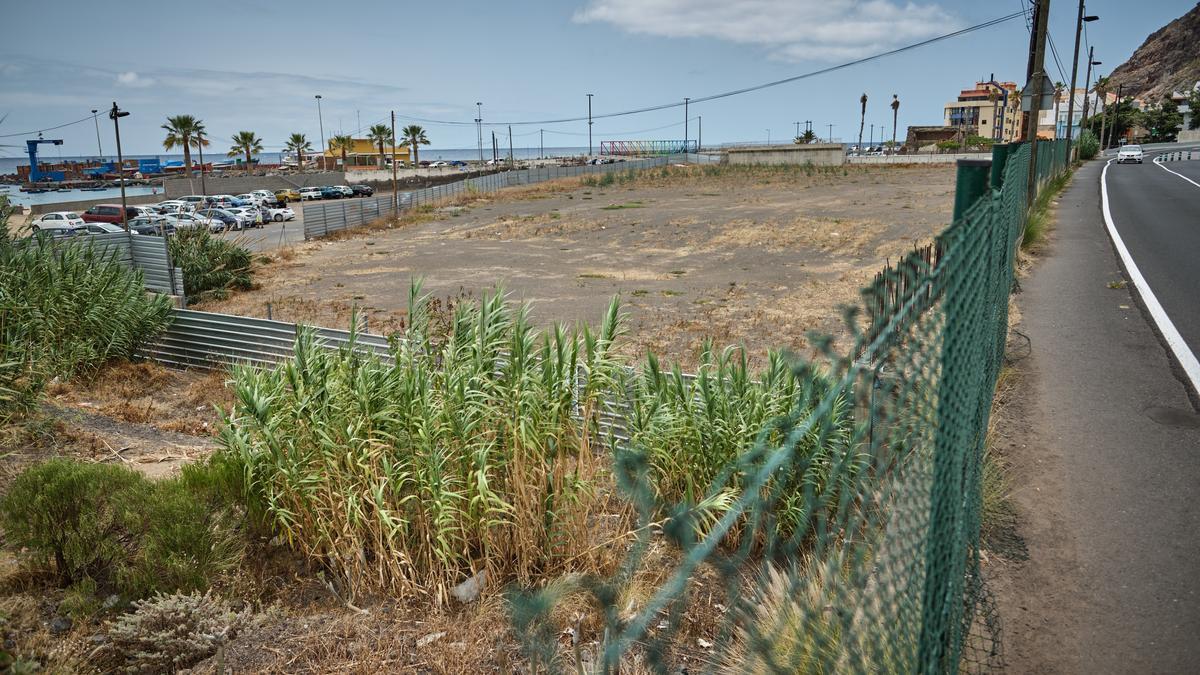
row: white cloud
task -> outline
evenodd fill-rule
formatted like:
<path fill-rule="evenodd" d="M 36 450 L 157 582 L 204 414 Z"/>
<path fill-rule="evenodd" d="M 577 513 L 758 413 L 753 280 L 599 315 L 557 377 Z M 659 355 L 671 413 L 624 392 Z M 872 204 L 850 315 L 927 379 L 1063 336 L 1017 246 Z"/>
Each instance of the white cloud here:
<path fill-rule="evenodd" d="M 139 75 L 137 72 L 131 71 L 117 73 L 116 78 L 117 83 L 124 86 L 139 88 L 152 86 L 155 82 L 155 79 Z"/>
<path fill-rule="evenodd" d="M 936 4 L 876 0 L 591 0 L 572 17 L 579 23 L 609 23 L 626 32 L 665 37 L 707 38 L 763 47 L 775 58 L 790 61 L 814 60 L 837 61 L 859 58 L 958 29 L 962 26 L 960 21 Z"/>

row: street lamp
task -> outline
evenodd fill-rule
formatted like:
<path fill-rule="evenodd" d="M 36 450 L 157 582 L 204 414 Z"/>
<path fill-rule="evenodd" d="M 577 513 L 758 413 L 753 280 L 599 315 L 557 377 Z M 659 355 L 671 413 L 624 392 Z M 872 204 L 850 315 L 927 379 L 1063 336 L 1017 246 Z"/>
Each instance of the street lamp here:
<path fill-rule="evenodd" d="M 1071 158 L 1072 145 L 1074 139 L 1073 122 L 1074 124 L 1075 91 L 1077 84 L 1077 75 L 1081 34 L 1084 23 L 1096 21 L 1100 18 L 1095 15 L 1084 15 L 1084 0 L 1079 0 L 1078 7 L 1077 22 L 1075 34 L 1075 44 L 1073 56 L 1071 86 L 1068 105 L 1066 157 Z M 1087 97 L 1085 91 L 1085 102 Z M 1082 120 L 1080 126 L 1082 127 Z"/>
<path fill-rule="evenodd" d="M 770 129 L 768 128 L 764 131 L 766 131 L 767 139 L 767 143 L 768 147 L 771 144 L 770 139 Z"/>
<path fill-rule="evenodd" d="M 1085 92 L 1080 125 L 1082 132 L 1082 125 L 1087 121 L 1089 106 L 1089 93 L 1091 89 L 1091 76 L 1092 66 L 1102 65 L 1101 61 L 1094 60 L 1093 55 L 1094 51 L 1094 47 L 1089 47 L 1088 62 L 1084 85 Z"/>
<path fill-rule="evenodd" d="M 100 133 L 98 125 L 98 109 L 92 109 L 91 112 L 94 120 L 96 133 L 98 147 L 99 159 L 103 162 L 103 153 Z"/>
<path fill-rule="evenodd" d="M 689 128 L 688 113 L 690 97 L 684 97 L 685 111 L 684 147 L 682 151 L 686 154 L 688 151 L 688 134 Z"/>
<path fill-rule="evenodd" d="M 322 96 L 318 93 L 315 97 L 317 103 L 322 150 L 321 159 L 321 167 L 323 171 L 326 167 L 325 156 L 325 139 L 323 129 L 323 118 L 321 108 L 321 102 Z"/>
<path fill-rule="evenodd" d="M 122 209 L 121 210 L 121 221 L 123 226 L 127 233 L 129 232 L 125 183 L 122 151 L 119 132 L 119 119 L 129 115 L 129 112 L 120 110 L 115 100 L 108 114 L 114 125 L 118 163 L 118 171 L 120 184 Z"/>
<path fill-rule="evenodd" d="M 586 95 L 588 99 L 588 120 L 589 156 L 590 157 L 593 151 L 592 130 L 593 121 L 592 120 L 592 100 L 593 94 L 589 93 Z"/>
<path fill-rule="evenodd" d="M 477 127 L 477 139 L 479 155 L 479 167 L 482 171 L 483 165 L 483 158 L 482 135 L 481 129 L 482 115 L 481 110 L 482 102 L 476 102 L 477 108 L 477 117 L 475 120 Z"/>

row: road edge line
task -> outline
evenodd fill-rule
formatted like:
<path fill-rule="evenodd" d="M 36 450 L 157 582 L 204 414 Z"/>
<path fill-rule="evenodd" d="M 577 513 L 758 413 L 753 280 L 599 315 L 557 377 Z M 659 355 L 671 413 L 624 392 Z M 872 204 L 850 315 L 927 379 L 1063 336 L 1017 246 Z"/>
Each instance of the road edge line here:
<path fill-rule="evenodd" d="M 1188 378 L 1194 393 L 1200 394 L 1200 362 L 1187 345 L 1144 278 L 1119 234 L 1111 216 L 1106 178 L 1108 169 L 1113 160 L 1109 160 L 1102 171 L 1101 181 L 1102 210 L 1107 230 L 1127 272 L 1158 329 L 1167 343 L 1168 347 Z"/>
<path fill-rule="evenodd" d="M 1185 180 L 1197 187 L 1200 188 L 1200 184 L 1193 180 L 1185 176 L 1163 166 L 1163 162 L 1158 160 L 1157 156 L 1152 162 L 1160 168 Z"/>

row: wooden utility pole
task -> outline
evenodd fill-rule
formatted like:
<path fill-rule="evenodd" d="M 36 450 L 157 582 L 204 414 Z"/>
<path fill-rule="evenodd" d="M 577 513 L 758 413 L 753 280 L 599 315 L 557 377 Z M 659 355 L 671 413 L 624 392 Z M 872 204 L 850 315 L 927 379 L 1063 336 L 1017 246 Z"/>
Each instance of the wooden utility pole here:
<path fill-rule="evenodd" d="M 515 160 L 513 152 L 513 137 L 512 132 L 511 125 L 508 126 L 509 146 L 510 144 L 509 153 L 509 162 L 510 168 L 515 167 Z"/>
<path fill-rule="evenodd" d="M 1033 51 L 1029 68 L 1031 75 L 1028 88 L 1031 94 L 1030 108 L 1026 126 L 1026 140 L 1030 143 L 1029 166 L 1027 185 L 1027 203 L 1032 203 L 1035 193 L 1037 174 L 1037 132 L 1043 85 L 1045 79 L 1044 64 L 1047 28 L 1050 0 L 1038 0 L 1035 10 Z"/>
<path fill-rule="evenodd" d="M 397 167 L 395 124 L 395 115 L 394 110 L 391 113 L 392 156 L 392 190 L 393 214 L 398 216 L 399 206 L 398 186 L 397 177 Z"/>

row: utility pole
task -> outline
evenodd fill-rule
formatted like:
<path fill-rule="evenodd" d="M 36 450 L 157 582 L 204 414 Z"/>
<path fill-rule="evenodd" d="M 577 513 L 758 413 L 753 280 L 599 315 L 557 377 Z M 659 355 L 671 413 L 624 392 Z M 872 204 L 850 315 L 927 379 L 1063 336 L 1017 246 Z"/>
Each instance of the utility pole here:
<path fill-rule="evenodd" d="M 683 151 L 685 154 L 688 150 L 688 134 L 689 128 L 688 109 L 690 97 L 684 97 L 685 111 L 684 146 Z"/>
<path fill-rule="evenodd" d="M 796 125 L 795 138 L 799 138 L 800 136 L 799 125 L 800 127 L 801 122 L 797 121 L 793 123 Z"/>
<path fill-rule="evenodd" d="M 513 137 L 512 132 L 511 125 L 508 126 L 509 150 L 509 162 L 510 168 L 513 168 L 515 163 L 513 152 Z"/>
<path fill-rule="evenodd" d="M 483 156 L 482 135 L 481 126 L 482 118 L 481 109 L 482 103 L 477 101 L 477 117 L 475 120 L 477 127 L 477 139 L 479 155 L 479 167 L 482 171 L 484 161 Z"/>
<path fill-rule="evenodd" d="M 92 109 L 91 111 L 93 115 L 95 126 L 97 142 L 98 146 L 99 158 L 102 162 L 103 158 L 103 153 L 101 141 L 100 131 L 98 125 L 98 109 Z"/>
<path fill-rule="evenodd" d="M 828 136 L 828 142 L 832 144 L 833 143 L 832 130 L 835 125 L 833 124 L 828 124 L 829 135 Z"/>
<path fill-rule="evenodd" d="M 698 153 L 702 148 L 702 116 L 698 116 L 698 125 L 697 148 Z"/>
<path fill-rule="evenodd" d="M 1035 11 L 1034 34 L 1035 32 L 1034 48 L 1028 70 L 1032 73 L 1029 88 L 1031 95 L 1031 103 L 1026 126 L 1026 139 L 1030 144 L 1029 167 L 1027 182 L 1027 204 L 1032 202 L 1035 196 L 1037 173 L 1037 156 L 1038 152 L 1037 125 L 1043 91 L 1045 47 L 1050 0 L 1038 0 Z"/>
<path fill-rule="evenodd" d="M 315 97 L 317 102 L 321 143 L 322 150 L 321 155 L 321 167 L 323 171 L 326 167 L 325 156 L 325 139 L 323 129 L 323 118 L 321 108 L 321 102 L 322 96 L 318 93 Z"/>
<path fill-rule="evenodd" d="M 544 129 L 539 129 L 539 159 L 545 159 L 544 154 Z"/>
<path fill-rule="evenodd" d="M 589 150 L 588 155 L 591 156 L 593 152 L 592 129 L 593 122 L 592 119 L 592 100 L 593 94 L 587 94 L 588 102 L 588 128 Z"/>
<path fill-rule="evenodd" d="M 870 126 L 869 147 L 873 147 L 874 143 L 874 138 L 873 134 L 875 125 L 872 123 Z"/>
<path fill-rule="evenodd" d="M 1093 57 L 1094 53 L 1094 46 L 1089 47 L 1088 58 L 1088 63 L 1084 85 L 1085 93 L 1081 116 L 1080 126 L 1082 133 L 1082 128 L 1088 117 L 1091 85 L 1091 69 L 1093 65 L 1101 65 L 1102 62 L 1095 61 Z"/>
<path fill-rule="evenodd" d="M 1116 104 L 1116 108 L 1114 112 L 1114 118 L 1109 126 L 1109 135 L 1108 142 L 1104 147 L 1112 147 L 1113 137 L 1115 134 L 1115 128 L 1117 120 L 1119 116 L 1123 89 L 1123 84 L 1118 85 Z"/>
<path fill-rule="evenodd" d="M 395 115 L 394 110 L 391 113 L 392 156 L 392 192 L 393 214 L 398 216 L 398 200 L 397 159 L 395 149 L 396 138 L 395 131 Z"/>
<path fill-rule="evenodd" d="M 119 130 L 119 119 L 129 115 L 130 113 L 119 109 L 115 100 L 109 113 L 109 117 L 114 121 L 114 125 L 118 162 L 118 171 L 120 184 L 121 200 L 121 222 L 123 227 L 128 234 L 129 231 L 126 191 L 123 162 L 123 158 Z"/>
<path fill-rule="evenodd" d="M 768 128 L 764 131 L 766 131 L 767 139 L 767 143 L 768 147 L 771 143 L 770 142 L 770 129 Z"/>
<path fill-rule="evenodd" d="M 1066 146 L 1066 154 L 1069 159 L 1072 155 L 1072 146 L 1074 139 L 1073 125 L 1074 121 L 1075 93 L 1076 88 L 1080 41 L 1083 23 L 1097 20 L 1099 16 L 1084 16 L 1084 0 L 1079 0 L 1077 20 L 1075 35 L 1075 46 L 1073 56 L 1071 84 L 1068 106 L 1068 117 L 1067 124 L 1068 130 Z M 1089 51 L 1089 61 L 1091 60 Z"/>
<path fill-rule="evenodd" d="M 493 164 L 497 163 L 498 157 L 497 141 L 494 129 L 491 133 L 492 137 L 493 157 Z"/>
<path fill-rule="evenodd" d="M 201 191 L 202 195 L 206 195 L 205 175 L 203 153 L 203 131 L 197 133 L 197 146 L 199 154 L 200 166 L 200 174 L 202 189 Z"/>

